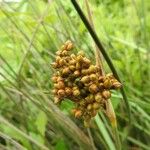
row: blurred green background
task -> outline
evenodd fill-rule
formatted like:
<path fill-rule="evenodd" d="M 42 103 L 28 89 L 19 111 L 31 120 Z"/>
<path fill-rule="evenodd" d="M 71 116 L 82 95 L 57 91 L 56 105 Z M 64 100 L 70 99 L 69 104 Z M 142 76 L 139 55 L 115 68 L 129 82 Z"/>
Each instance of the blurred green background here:
<path fill-rule="evenodd" d="M 0 150 L 72 150 L 85 149 L 90 150 L 94 149 L 103 150 L 117 150 L 118 142 L 115 137 L 116 133 L 119 137 L 122 149 L 127 150 L 150 150 L 150 66 L 149 61 L 150 51 L 150 4 L 149 0 L 89 0 L 88 2 L 91 10 L 96 32 L 110 57 L 121 79 L 126 92 L 131 113 L 131 123 L 129 120 L 128 109 L 125 104 L 120 92 L 113 92 L 111 100 L 118 120 L 118 131 L 115 132 L 105 114 L 101 112 L 92 120 L 92 124 L 90 129 L 84 128 L 81 120 L 76 119 L 71 115 L 70 111 L 73 106 L 72 102 L 66 101 L 59 107 L 53 104 L 53 96 L 51 92 L 52 87 L 51 78 L 53 71 L 50 64 L 54 59 L 55 53 L 64 42 L 69 39 L 73 41 L 76 46 L 77 50 L 82 49 L 90 59 L 94 62 L 94 44 L 90 35 L 73 6 L 70 0 L 55 0 L 51 1 L 43 0 L 20 0 L 20 2 L 9 2 L 2 0 L 0 2 Z M 85 1 L 77 1 L 87 17 Z M 103 58 L 104 69 L 106 73 L 111 72 Z"/>

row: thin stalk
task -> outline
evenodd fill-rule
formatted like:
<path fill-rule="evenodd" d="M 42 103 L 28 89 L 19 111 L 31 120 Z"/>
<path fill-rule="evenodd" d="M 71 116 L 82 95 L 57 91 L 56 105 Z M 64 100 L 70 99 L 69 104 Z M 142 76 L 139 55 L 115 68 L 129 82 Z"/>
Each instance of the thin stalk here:
<path fill-rule="evenodd" d="M 115 113 L 111 102 L 110 99 L 106 102 L 106 112 L 107 116 L 109 119 L 111 123 L 115 139 L 118 150 L 121 149 L 119 136 L 117 126 L 116 114 Z M 101 75 L 105 75 L 105 73 L 102 62 L 101 53 L 99 49 L 95 43 L 95 55 L 96 65 L 101 68 Z M 89 21 L 94 31 L 95 31 L 94 22 L 93 24 L 92 14 L 90 9 L 89 4 L 87 0 L 85 0 L 86 7 L 88 14 Z"/>
<path fill-rule="evenodd" d="M 117 72 L 113 64 L 106 51 L 101 43 L 101 42 L 98 37 L 94 30 L 92 28 L 90 24 L 84 14 L 76 1 L 77 0 L 71 0 L 71 1 L 73 5 L 80 17 L 86 27 L 94 41 L 97 46 L 101 52 L 107 63 L 109 67 L 113 73 L 117 80 L 121 82 L 120 77 L 119 77 Z M 121 93 L 125 102 L 126 107 L 128 111 L 129 122 L 131 122 L 131 116 L 129 104 L 124 88 L 122 86 L 121 91 Z"/>

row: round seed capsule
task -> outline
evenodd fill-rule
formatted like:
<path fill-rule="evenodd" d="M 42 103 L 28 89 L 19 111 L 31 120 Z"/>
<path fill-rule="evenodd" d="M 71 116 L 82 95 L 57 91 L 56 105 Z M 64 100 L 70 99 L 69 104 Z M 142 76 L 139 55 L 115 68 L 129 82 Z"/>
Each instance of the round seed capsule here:
<path fill-rule="evenodd" d="M 87 109 L 87 110 L 91 110 L 92 108 L 92 104 L 88 104 Z"/>
<path fill-rule="evenodd" d="M 78 118 L 82 116 L 82 111 L 81 110 L 77 110 L 75 113 L 75 117 Z"/>
<path fill-rule="evenodd" d="M 60 89 L 60 91 L 59 89 L 57 93 L 59 97 L 60 96 L 61 97 L 65 95 L 65 91 L 63 89 Z"/>
<path fill-rule="evenodd" d="M 96 74 L 91 74 L 90 76 L 90 80 L 94 81 L 98 79 L 97 78 Z"/>
<path fill-rule="evenodd" d="M 72 93 L 72 89 L 70 87 L 66 87 L 65 90 L 66 95 L 70 96 Z"/>
<path fill-rule="evenodd" d="M 92 93 L 96 93 L 98 90 L 98 86 L 95 84 L 91 84 L 89 87 L 89 91 Z"/>
<path fill-rule="evenodd" d="M 67 45 L 66 50 L 68 50 L 68 51 L 72 49 L 73 47 L 73 43 L 69 42 Z"/>
<path fill-rule="evenodd" d="M 99 109 L 100 107 L 100 103 L 94 102 L 93 105 L 93 109 Z"/>
<path fill-rule="evenodd" d="M 86 83 L 88 83 L 90 80 L 89 76 L 85 76 L 81 78 L 81 82 Z"/>
<path fill-rule="evenodd" d="M 102 95 L 105 99 L 109 99 L 111 96 L 111 95 L 110 91 L 106 90 L 105 89 L 102 93 Z"/>
<path fill-rule="evenodd" d="M 51 78 L 54 83 L 58 82 L 57 81 L 57 78 L 59 77 L 56 76 L 54 76 Z"/>
<path fill-rule="evenodd" d="M 69 74 L 70 74 L 70 69 L 67 67 L 62 70 L 62 75 L 65 76 Z"/>
<path fill-rule="evenodd" d="M 70 65 L 69 68 L 72 72 L 73 71 L 77 68 L 73 65 Z"/>
<path fill-rule="evenodd" d="M 102 98 L 102 97 L 101 93 L 97 93 L 95 96 L 95 101 L 97 102 L 101 102 Z"/>
<path fill-rule="evenodd" d="M 74 73 L 75 78 L 76 77 L 79 77 L 80 75 L 80 71 L 78 70 L 77 69 Z"/>
<path fill-rule="evenodd" d="M 80 95 L 80 91 L 77 89 L 75 90 L 73 90 L 73 95 L 75 96 L 79 96 Z"/>
<path fill-rule="evenodd" d="M 105 79 L 104 84 L 103 84 L 105 88 L 109 89 L 110 87 L 111 89 L 112 84 L 110 79 Z"/>
<path fill-rule="evenodd" d="M 57 89 L 62 89 L 66 86 L 65 85 L 63 81 L 59 81 L 56 86 Z"/>

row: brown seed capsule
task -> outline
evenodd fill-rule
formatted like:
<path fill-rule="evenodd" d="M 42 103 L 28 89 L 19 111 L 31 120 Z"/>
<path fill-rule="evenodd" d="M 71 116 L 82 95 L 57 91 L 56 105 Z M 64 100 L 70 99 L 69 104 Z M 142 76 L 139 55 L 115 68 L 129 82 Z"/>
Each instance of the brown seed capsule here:
<path fill-rule="evenodd" d="M 85 76 L 81 78 L 81 82 L 86 83 L 88 83 L 90 80 L 89 76 Z"/>
<path fill-rule="evenodd" d="M 91 110 L 92 108 L 92 104 L 88 104 L 87 109 L 87 110 Z"/>
<path fill-rule="evenodd" d="M 59 97 L 60 96 L 61 97 L 65 95 L 65 91 L 63 89 L 60 89 L 60 91 L 59 89 L 57 93 Z"/>
<path fill-rule="evenodd" d="M 62 53 L 63 56 L 67 56 L 68 54 L 67 50 L 63 50 Z"/>
<path fill-rule="evenodd" d="M 99 82 L 103 82 L 104 81 L 104 77 L 102 76 L 99 77 Z"/>
<path fill-rule="evenodd" d="M 94 95 L 93 94 L 89 94 L 85 99 L 87 102 L 88 103 L 92 103 L 94 100 Z"/>
<path fill-rule="evenodd" d="M 92 93 L 96 93 L 98 90 L 98 86 L 95 84 L 91 84 L 89 87 L 89 91 Z"/>
<path fill-rule="evenodd" d="M 73 59 L 69 61 L 70 66 L 71 65 L 75 65 L 76 64 L 76 60 Z"/>
<path fill-rule="evenodd" d="M 72 72 L 73 71 L 77 68 L 73 65 L 70 65 L 69 68 Z"/>
<path fill-rule="evenodd" d="M 76 59 L 76 55 L 75 54 L 71 54 L 70 57 L 75 60 Z"/>
<path fill-rule="evenodd" d="M 78 55 L 76 59 L 78 62 L 82 62 L 83 60 L 83 59 L 82 55 Z"/>
<path fill-rule="evenodd" d="M 80 63 L 78 61 L 76 64 L 76 68 L 78 71 L 81 67 Z"/>
<path fill-rule="evenodd" d="M 57 82 L 62 81 L 63 81 L 63 78 L 60 76 L 57 77 Z"/>
<path fill-rule="evenodd" d="M 104 89 L 104 87 L 103 83 L 99 83 L 98 87 L 99 87 L 100 90 Z"/>
<path fill-rule="evenodd" d="M 62 70 L 62 75 L 66 76 L 66 75 L 70 74 L 70 69 L 67 67 Z"/>
<path fill-rule="evenodd" d="M 63 52 L 59 50 L 56 52 L 56 56 L 57 54 L 58 56 L 62 54 L 60 53 Z"/>
<path fill-rule="evenodd" d="M 68 51 L 72 49 L 74 46 L 72 45 L 74 44 L 70 42 L 70 43 L 67 44 L 66 50 L 68 50 Z"/>
<path fill-rule="evenodd" d="M 70 96 L 72 93 L 72 89 L 70 87 L 66 87 L 65 90 L 66 95 Z"/>
<path fill-rule="evenodd" d="M 102 97 L 101 93 L 97 93 L 95 96 L 95 101 L 97 102 L 101 102 L 102 98 Z"/>
<path fill-rule="evenodd" d="M 87 58 L 85 57 L 84 56 L 83 61 L 86 65 L 90 65 L 91 61 Z"/>
<path fill-rule="evenodd" d="M 97 78 L 96 74 L 91 74 L 90 76 L 90 80 L 94 81 L 98 79 Z"/>
<path fill-rule="evenodd" d="M 78 118 L 82 116 L 82 111 L 81 110 L 77 110 L 75 113 L 75 117 Z"/>
<path fill-rule="evenodd" d="M 61 59 L 61 57 L 60 56 L 56 56 L 56 63 L 59 64 L 59 62 Z"/>
<path fill-rule="evenodd" d="M 105 79 L 104 82 L 104 84 L 103 84 L 106 89 L 107 87 L 107 89 L 111 88 L 112 84 L 110 79 Z"/>
<path fill-rule="evenodd" d="M 58 82 L 57 81 L 57 78 L 59 77 L 56 76 L 54 76 L 51 78 L 54 83 Z"/>
<path fill-rule="evenodd" d="M 79 96 L 80 95 L 80 91 L 77 89 L 75 90 L 73 90 L 73 95 L 75 96 Z"/>
<path fill-rule="evenodd" d="M 93 105 L 93 109 L 99 109 L 100 107 L 100 103 L 94 102 Z"/>
<path fill-rule="evenodd" d="M 64 59 L 60 59 L 59 62 L 60 67 L 61 66 L 65 65 L 66 61 Z"/>
<path fill-rule="evenodd" d="M 116 89 L 118 89 L 122 87 L 122 84 L 120 82 L 116 81 L 113 83 L 113 87 Z"/>
<path fill-rule="evenodd" d="M 111 96 L 111 95 L 110 91 L 106 90 L 105 89 L 102 93 L 102 95 L 105 99 L 109 99 Z"/>
<path fill-rule="evenodd" d="M 80 71 L 78 70 L 77 69 L 74 73 L 75 78 L 76 77 L 79 77 L 80 75 Z"/>
<path fill-rule="evenodd" d="M 63 89 L 65 86 L 64 82 L 63 81 L 59 81 L 57 84 L 57 88 L 59 89 Z"/>

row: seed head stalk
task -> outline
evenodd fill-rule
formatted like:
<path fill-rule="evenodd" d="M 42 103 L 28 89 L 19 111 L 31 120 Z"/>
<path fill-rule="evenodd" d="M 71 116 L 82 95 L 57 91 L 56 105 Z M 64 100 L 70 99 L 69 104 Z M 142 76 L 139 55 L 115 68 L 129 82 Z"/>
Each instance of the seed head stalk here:
<path fill-rule="evenodd" d="M 110 121 L 113 128 L 113 130 L 115 137 L 118 149 L 121 149 L 119 136 L 118 133 L 117 124 L 116 115 L 110 99 L 109 98 L 106 102 L 106 114 Z M 96 65 L 101 69 L 101 75 L 105 75 L 105 72 L 103 68 L 102 56 L 100 51 L 96 44 L 94 44 L 95 46 L 94 54 L 95 54 Z M 90 9 L 89 4 L 87 0 L 85 0 L 85 3 L 88 15 L 89 22 L 94 31 L 95 31 L 95 29 L 92 17 L 92 13 Z"/>

